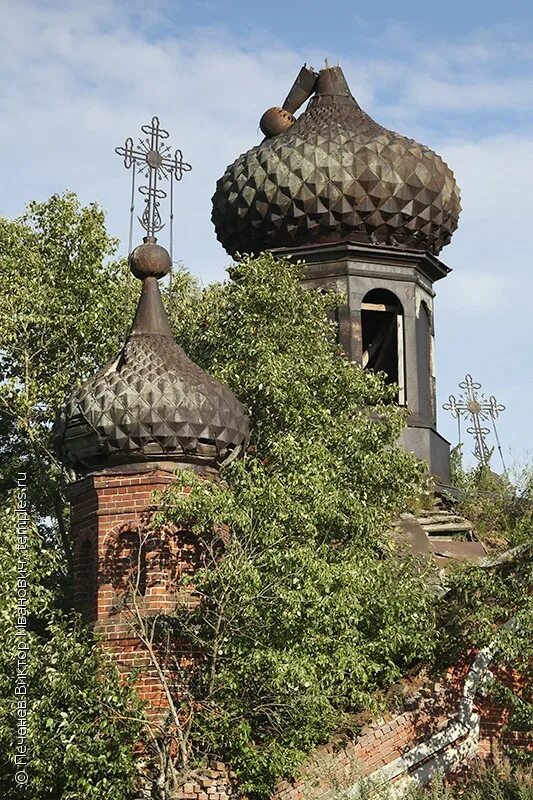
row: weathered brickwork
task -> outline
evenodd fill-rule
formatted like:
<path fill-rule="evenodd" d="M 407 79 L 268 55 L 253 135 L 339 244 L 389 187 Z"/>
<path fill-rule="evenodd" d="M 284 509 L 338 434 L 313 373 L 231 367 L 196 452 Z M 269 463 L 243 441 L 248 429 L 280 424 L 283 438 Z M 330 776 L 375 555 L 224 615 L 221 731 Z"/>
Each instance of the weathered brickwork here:
<path fill-rule="evenodd" d="M 154 531 L 150 528 L 151 515 L 157 510 L 154 504 L 154 492 L 164 490 L 172 480 L 172 474 L 159 469 L 139 474 L 93 474 L 75 483 L 70 491 L 74 545 L 75 597 L 88 623 L 93 625 L 109 650 L 115 654 L 120 668 L 126 673 L 135 668 L 139 670 L 137 685 L 141 698 L 148 702 L 147 710 L 155 718 L 167 708 L 162 685 L 147 651 L 136 633 L 135 605 L 144 619 L 158 613 L 170 613 L 178 603 L 193 601 L 184 595 L 179 581 L 184 574 L 193 572 L 203 561 L 205 554 L 190 531 L 176 529 L 170 526 Z M 190 650 L 184 647 L 184 658 L 190 658 Z"/>
<path fill-rule="evenodd" d="M 392 781 L 400 780 L 406 773 L 394 774 L 393 763 L 446 728 L 457 715 L 465 681 L 474 653 L 468 658 L 450 668 L 444 680 L 427 689 L 417 698 L 411 698 L 408 704 L 415 707 L 365 726 L 358 737 L 339 746 L 331 744 L 318 748 L 303 765 L 298 780 L 280 780 L 272 800 L 330 800 L 338 789 L 347 788 L 358 780 L 384 769 L 390 773 Z M 510 715 L 508 706 L 498 703 L 490 693 L 485 696 L 477 696 L 473 711 L 480 716 L 479 739 L 474 751 L 480 757 L 485 758 L 510 746 L 533 753 L 533 735 L 529 733 L 508 729 Z M 500 670 L 496 678 L 514 690 L 524 690 L 524 681 L 517 672 Z M 452 744 L 459 749 L 466 737 L 460 737 Z"/>
<path fill-rule="evenodd" d="M 388 716 L 364 727 L 358 736 L 342 745 L 328 744 L 317 749 L 303 766 L 300 779 L 280 781 L 274 794 L 275 800 L 313 800 L 332 797 L 336 790 L 349 787 L 358 780 L 368 776 L 399 758 L 412 748 L 446 725 L 448 719 L 446 711 L 453 694 L 438 688 L 436 705 L 428 699 L 413 710 Z"/>
<path fill-rule="evenodd" d="M 237 800 L 241 797 L 235 787 L 235 778 L 222 762 L 212 761 L 207 768 L 202 771 L 192 773 L 184 784 L 176 800 Z"/>
<path fill-rule="evenodd" d="M 380 770 L 388 771 L 394 783 L 405 777 L 394 765 L 418 746 L 421 750 L 437 734 L 444 735 L 456 717 L 468 672 L 475 654 L 449 669 L 444 679 L 403 701 L 408 709 L 387 716 L 363 727 L 358 736 L 348 741 L 332 743 L 317 748 L 301 767 L 299 778 L 279 781 L 271 800 L 333 800 L 339 791 L 352 786 L 357 780 L 374 774 Z M 488 757 L 497 749 L 510 745 L 533 752 L 533 740 L 532 735 L 506 729 L 510 711 L 488 695 L 477 697 L 473 711 L 481 716 L 479 740 L 472 751 L 481 757 Z M 231 795 L 240 797 L 223 765 L 217 764 L 206 773 L 208 784 L 198 776 L 186 783 L 176 800 L 227 800 Z M 498 677 L 513 689 L 523 689 L 519 674 L 501 672 Z M 466 738 L 460 735 L 452 744 L 460 753 Z"/>
<path fill-rule="evenodd" d="M 484 697 L 478 697 L 477 710 L 481 717 L 480 732 L 480 754 L 486 757 L 502 749 L 517 749 L 533 754 L 533 733 L 517 729 L 512 722 L 510 705 L 499 701 L 498 703 L 491 695 Z M 514 670 L 492 669 L 494 677 L 518 695 L 523 697 L 529 702 L 533 702 L 533 687 L 521 674 Z"/>

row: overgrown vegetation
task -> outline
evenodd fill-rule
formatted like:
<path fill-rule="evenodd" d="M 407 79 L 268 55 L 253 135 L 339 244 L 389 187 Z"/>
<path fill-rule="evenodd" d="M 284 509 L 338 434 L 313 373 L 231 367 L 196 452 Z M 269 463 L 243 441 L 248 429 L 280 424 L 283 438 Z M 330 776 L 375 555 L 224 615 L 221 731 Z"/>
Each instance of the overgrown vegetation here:
<path fill-rule="evenodd" d="M 461 445 L 452 452 L 452 484 L 461 490 L 461 496 L 457 509 L 474 524 L 476 535 L 480 538 L 491 553 L 497 553 L 513 547 L 531 542 L 533 529 L 533 469 L 530 465 L 514 466 L 502 475 L 493 472 L 490 466 L 483 465 L 465 470 L 462 465 Z"/>
<path fill-rule="evenodd" d="M 490 554 L 487 566 L 459 566 L 450 577 L 450 589 L 442 615 L 442 626 L 436 660 L 446 664 L 470 647 L 484 647 L 491 641 L 496 648 L 495 671 L 498 676 L 498 666 L 516 671 L 522 675 L 522 686 L 513 691 L 497 678 L 491 690 L 495 697 L 509 706 L 511 710 L 509 725 L 512 729 L 533 731 L 533 476 L 530 468 L 517 469 L 503 476 L 495 474 L 487 467 L 463 470 L 456 456 L 453 481 L 463 492 L 457 509 L 473 522 L 477 534 L 485 544 Z"/>
<path fill-rule="evenodd" d="M 335 343 L 328 314 L 338 298 L 300 289 L 299 267 L 265 256 L 242 259 L 230 269 L 231 281 L 200 290 L 186 273 L 178 273 L 164 296 L 177 337 L 194 360 L 230 386 L 251 411 L 254 435 L 245 460 L 224 468 L 221 482 L 205 482 L 192 473 L 179 472 L 174 489 L 163 495 L 159 521 L 194 522 L 194 531 L 207 543 L 224 528 L 226 546 L 213 548 L 211 564 L 194 574 L 188 587 L 201 602 L 158 623 L 158 633 L 178 632 L 203 655 L 172 689 L 180 726 L 187 719 L 185 747 L 179 747 L 179 766 L 188 768 L 211 756 L 230 762 L 250 797 L 267 797 L 277 775 L 293 772 L 306 752 L 340 725 L 349 730 L 352 710 L 379 705 L 380 693 L 414 661 L 429 660 L 454 642 L 484 643 L 513 612 L 521 624 L 503 645 L 509 658 L 526 656 L 531 607 L 523 587 L 531 585 L 531 568 L 525 548 L 520 566 L 506 571 L 459 570 L 448 607 L 457 615 L 442 634 L 434 599 L 425 584 L 423 563 L 389 557 L 388 529 L 395 514 L 416 506 L 427 487 L 420 463 L 394 445 L 405 418 L 392 401 L 394 389 L 375 376 L 346 362 Z M 117 244 L 106 234 L 102 212 L 95 207 L 81 208 L 72 194 L 31 205 L 21 221 L 0 220 L 0 487 L 4 508 L 0 563 L 4 577 L 0 606 L 0 740 L 4 757 L 0 769 L 0 785 L 6 798 L 12 797 L 13 763 L 7 755 L 13 743 L 13 529 L 12 493 L 18 471 L 27 474 L 29 514 L 32 520 L 30 693 L 32 715 L 29 733 L 33 748 L 32 799 L 92 797 L 126 800 L 131 794 L 135 765 L 133 754 L 143 715 L 128 687 L 120 688 L 115 671 L 102 666 L 102 656 L 79 624 L 71 607 L 70 534 L 64 487 L 70 478 L 55 456 L 51 444 L 51 421 L 66 392 L 116 354 L 130 324 L 138 290 L 121 261 L 112 261 Z M 529 520 L 522 511 L 519 524 L 505 529 L 506 543 L 527 541 Z M 481 506 L 478 519 L 495 518 Z"/>
<path fill-rule="evenodd" d="M 246 792 L 267 797 L 277 775 L 291 773 L 305 753 L 318 742 L 326 739 L 345 713 L 375 702 L 375 691 L 397 678 L 412 660 L 431 656 L 435 640 L 433 598 L 423 582 L 420 565 L 387 558 L 388 532 L 393 515 L 415 502 L 424 487 L 423 471 L 415 459 L 394 445 L 405 419 L 381 379 L 347 363 L 335 343 L 328 314 L 337 299 L 300 288 L 300 268 L 266 254 L 256 259 L 243 258 L 230 270 L 231 282 L 210 287 L 190 303 L 182 292 L 170 306 L 180 340 L 195 361 L 231 386 L 252 413 L 253 437 L 247 459 L 223 470 L 224 484 L 209 484 L 190 473 L 178 476 L 178 489 L 165 496 L 161 518 L 177 523 L 194 518 L 194 530 L 204 539 L 222 523 L 231 530 L 222 558 L 192 577 L 192 586 L 203 602 L 180 625 L 206 657 L 193 681 L 185 717 L 197 708 L 190 736 L 191 758 L 212 754 L 232 764 Z M 186 496 L 178 490 L 181 482 L 193 487 Z"/>
<path fill-rule="evenodd" d="M 455 800 L 459 798 L 463 800 L 533 800 L 533 771 L 531 767 L 516 765 L 505 758 L 497 757 L 494 763 L 488 765 L 479 763 L 469 770 L 468 774 L 461 780 L 448 785 L 440 781 L 436 781 L 426 789 L 413 793 L 412 800 Z"/>
<path fill-rule="evenodd" d="M 124 262 L 111 260 L 118 243 L 106 233 L 103 211 L 93 204 L 83 208 L 72 193 L 61 196 L 54 195 L 44 203 L 30 202 L 26 214 L 14 221 L 0 219 L 0 493 L 16 485 L 17 471 L 27 472 L 28 500 L 31 515 L 43 524 L 50 522 L 49 536 L 54 536 L 67 564 L 70 556 L 70 540 L 64 490 L 68 478 L 53 449 L 51 427 L 56 411 L 75 382 L 95 372 L 116 352 L 130 324 L 136 296 L 134 281 Z"/>
<path fill-rule="evenodd" d="M 437 777 L 428 785 L 422 788 L 405 788 L 404 800 L 480 800 L 533 800 L 533 767 L 512 762 L 509 758 L 499 753 L 495 753 L 494 758 L 490 763 L 477 760 L 470 762 L 462 775 L 454 775 L 452 780 L 446 780 L 441 776 Z M 357 790 L 333 789 L 333 800 L 351 800 L 355 797 L 359 800 L 395 800 L 398 796 L 391 783 L 358 777 L 355 771 L 353 779 L 357 784 Z"/>
<path fill-rule="evenodd" d="M 19 798 L 24 790 L 32 800 L 94 798 L 101 800 L 125 800 L 135 778 L 134 744 L 139 735 L 138 704 L 132 691 L 119 685 L 118 676 L 80 624 L 71 608 L 70 535 L 64 488 L 69 477 L 53 453 L 50 428 L 57 408 L 74 383 L 97 369 L 116 351 L 132 313 L 132 283 L 122 263 L 108 261 L 117 245 L 106 233 L 103 212 L 94 206 L 82 208 L 71 193 L 39 203 L 31 203 L 25 216 L 15 221 L 0 219 L 0 568 L 0 794 L 4 799 Z M 28 557 L 28 629 L 27 696 L 15 695 L 17 668 L 16 608 L 18 559 Z M 28 701 L 29 787 L 15 784 L 16 714 L 18 699 Z M 28 552 L 17 551 L 17 503 L 23 499 L 28 518 Z M 16 490 L 19 477 L 26 491 Z"/>
<path fill-rule="evenodd" d="M 134 785 L 136 769 L 132 744 L 141 734 L 140 707 L 130 686 L 119 683 L 116 667 L 94 644 L 73 613 L 57 606 L 64 601 L 57 589 L 57 579 L 63 568 L 60 552 L 44 538 L 33 521 L 23 530 L 16 508 L 22 506 L 25 495 L 21 490 L 6 498 L 0 511 L 0 570 L 2 577 L 0 605 L 0 795 L 5 800 L 16 800 L 24 792 L 34 800 L 49 798 L 55 800 L 124 800 Z M 27 737 L 20 742 L 26 747 L 28 786 L 17 783 L 24 770 L 24 761 L 15 762 L 17 754 L 24 755 L 19 749 L 17 719 L 24 724 L 24 715 L 17 716 L 20 703 L 27 712 Z M 21 530 L 27 531 L 27 547 L 22 551 L 17 547 Z M 15 634 L 15 626 L 21 617 L 26 617 L 26 634 L 21 638 L 21 628 Z M 28 563 L 21 570 L 18 565 L 21 558 Z M 19 598 L 29 602 L 20 606 Z"/>

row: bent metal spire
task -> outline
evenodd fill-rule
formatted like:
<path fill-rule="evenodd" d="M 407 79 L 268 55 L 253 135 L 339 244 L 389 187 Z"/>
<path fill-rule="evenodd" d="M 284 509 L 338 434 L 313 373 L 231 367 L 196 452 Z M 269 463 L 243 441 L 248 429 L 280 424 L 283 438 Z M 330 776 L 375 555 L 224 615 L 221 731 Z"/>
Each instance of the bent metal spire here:
<path fill-rule="evenodd" d="M 163 226 L 159 210 L 159 200 L 167 194 L 157 185 L 162 178 L 178 179 L 191 166 L 184 162 L 179 149 L 171 156 L 169 147 L 160 143 L 169 135 L 160 128 L 158 119 L 154 117 L 151 126 L 142 126 L 147 139 L 135 150 L 131 138 L 118 151 L 127 166 L 148 176 L 148 186 L 140 189 L 146 199 L 146 208 L 139 221 L 147 233 L 143 243 L 130 253 L 129 262 L 132 273 L 142 281 L 142 289 L 133 325 L 124 345 L 116 358 L 72 393 L 58 416 L 55 427 L 56 442 L 63 459 L 79 474 L 127 464 L 151 463 L 203 467 L 218 467 L 235 457 L 246 445 L 249 435 L 249 420 L 245 409 L 228 387 L 218 382 L 190 360 L 174 339 L 162 301 L 158 281 L 171 271 L 171 258 L 166 249 L 158 245 L 154 233 Z"/>

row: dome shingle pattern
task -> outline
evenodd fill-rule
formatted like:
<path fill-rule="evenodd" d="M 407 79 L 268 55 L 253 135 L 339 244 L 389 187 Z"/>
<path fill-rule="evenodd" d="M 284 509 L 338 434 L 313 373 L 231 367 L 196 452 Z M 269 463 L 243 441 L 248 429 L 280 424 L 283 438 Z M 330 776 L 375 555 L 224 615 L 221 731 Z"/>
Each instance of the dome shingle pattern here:
<path fill-rule="evenodd" d="M 118 357 L 75 390 L 58 416 L 55 429 L 56 442 L 63 458 L 81 473 L 119 464 L 153 461 L 170 461 L 218 466 L 232 458 L 245 447 L 249 437 L 249 420 L 245 409 L 228 387 L 217 381 L 189 359 L 173 338 L 164 311 L 155 277 L 147 277 L 143 283 L 143 290 L 134 325 Z"/>
<path fill-rule="evenodd" d="M 307 109 L 286 132 L 271 137 L 242 155 L 228 168 L 218 183 L 213 199 L 212 217 L 218 238 L 229 253 L 254 252 L 280 247 L 345 240 L 400 246 L 431 251 L 436 254 L 448 243 L 457 226 L 460 209 L 459 193 L 453 174 L 441 158 L 428 148 L 381 126 L 362 111 L 351 95 L 340 68 L 323 69 L 318 78 L 317 90 Z"/>

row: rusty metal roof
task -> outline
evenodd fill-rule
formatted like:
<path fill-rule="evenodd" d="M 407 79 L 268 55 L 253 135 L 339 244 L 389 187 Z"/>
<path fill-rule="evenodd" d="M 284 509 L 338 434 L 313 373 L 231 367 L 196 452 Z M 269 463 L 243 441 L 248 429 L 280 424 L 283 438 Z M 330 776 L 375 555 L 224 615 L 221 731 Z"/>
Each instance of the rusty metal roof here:
<path fill-rule="evenodd" d="M 136 249 L 130 258 L 131 271 L 144 282 L 131 332 L 117 357 L 73 392 L 60 412 L 55 425 L 55 440 L 62 459 L 80 473 L 112 466 L 142 462 L 167 462 L 219 467 L 243 450 L 249 438 L 249 420 L 246 410 L 229 388 L 216 380 L 189 359 L 173 337 L 162 302 L 157 279 L 169 269 L 170 260 L 167 252 L 152 241 Z"/>

